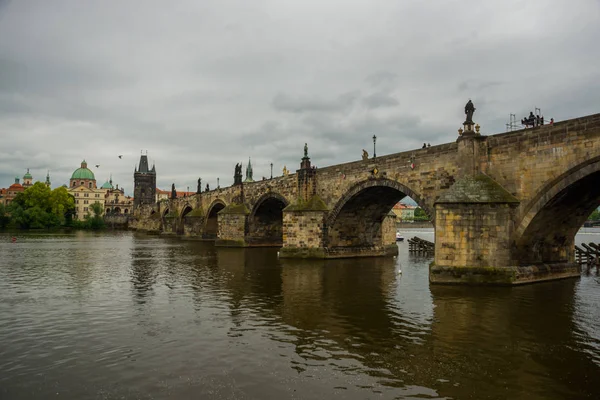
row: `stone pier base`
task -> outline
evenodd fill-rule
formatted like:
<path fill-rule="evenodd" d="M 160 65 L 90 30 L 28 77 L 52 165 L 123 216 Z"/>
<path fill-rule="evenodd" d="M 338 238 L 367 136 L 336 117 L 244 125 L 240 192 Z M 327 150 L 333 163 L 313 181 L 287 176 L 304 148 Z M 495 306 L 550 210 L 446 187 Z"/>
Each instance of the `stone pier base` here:
<path fill-rule="evenodd" d="M 393 256 L 398 256 L 398 248 L 396 244 L 390 244 L 392 245 L 373 247 L 344 247 L 330 248 L 316 247 L 312 248 L 304 247 L 283 247 L 279 252 L 279 256 L 283 258 L 331 259 L 344 258 L 376 257 Z"/>
<path fill-rule="evenodd" d="M 560 279 L 580 277 L 580 267 L 575 263 L 561 263 L 514 267 L 447 267 L 437 266 L 432 262 L 429 272 L 429 279 L 431 283 L 436 284 L 484 285 L 489 285 L 508 286 L 540 282 Z"/>

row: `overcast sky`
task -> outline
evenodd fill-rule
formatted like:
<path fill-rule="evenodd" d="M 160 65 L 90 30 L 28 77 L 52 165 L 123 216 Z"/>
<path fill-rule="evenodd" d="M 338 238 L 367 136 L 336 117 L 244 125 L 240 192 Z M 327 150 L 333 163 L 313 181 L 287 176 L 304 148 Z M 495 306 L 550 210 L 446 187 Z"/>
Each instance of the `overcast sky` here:
<path fill-rule="evenodd" d="M 7 187 L 29 167 L 35 180 L 42 180 L 49 169 L 54 188 L 68 182 L 71 174 L 85 158 L 101 184 L 111 175 L 131 195 L 134 168 L 142 149 L 157 166 L 157 186 L 168 190 L 174 181 L 178 190 L 194 190 L 198 176 L 214 188 L 218 176 L 223 187 L 232 183 L 235 163 L 253 161 L 255 179 L 270 175 L 270 162 L 277 176 L 285 164 L 291 171 L 298 169 L 305 141 L 313 164 L 321 167 L 359 159 L 363 148 L 373 154 L 372 135 L 377 135 L 377 155 L 382 155 L 456 140 L 457 131 L 464 119 L 464 105 L 470 97 L 477 108 L 474 118 L 484 134 L 503 133 L 511 112 L 520 118 L 536 107 L 557 120 L 600 112 L 600 2 L 596 0 L 488 0 L 484 1 L 364 0 L 95 0 L 0 0 L 0 187 Z"/>

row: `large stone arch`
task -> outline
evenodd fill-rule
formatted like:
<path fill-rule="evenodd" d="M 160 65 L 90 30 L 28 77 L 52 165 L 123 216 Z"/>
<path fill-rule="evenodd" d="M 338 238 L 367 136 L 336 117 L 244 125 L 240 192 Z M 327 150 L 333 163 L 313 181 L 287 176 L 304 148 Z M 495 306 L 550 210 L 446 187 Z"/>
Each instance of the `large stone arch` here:
<path fill-rule="evenodd" d="M 226 204 L 223 200 L 219 199 L 215 199 L 210 205 L 207 212 L 203 232 L 203 237 L 210 239 L 216 239 L 218 231 L 218 212 L 225 208 Z"/>
<path fill-rule="evenodd" d="M 343 195 L 330 212 L 326 219 L 325 244 L 329 249 L 359 247 L 370 248 L 388 245 L 395 240 L 395 225 L 385 225 L 386 218 L 395 204 L 407 195 L 412 198 L 433 218 L 433 209 L 424 203 L 418 194 L 403 184 L 391 179 L 370 179 L 355 184 Z"/>
<path fill-rule="evenodd" d="M 246 239 L 249 244 L 260 246 L 281 246 L 283 242 L 283 210 L 289 203 L 285 197 L 278 193 L 274 192 L 270 192 L 262 195 L 255 203 L 247 219 L 248 230 Z"/>
<path fill-rule="evenodd" d="M 568 170 L 542 187 L 534 198 L 525 206 L 521 218 L 517 221 L 513 235 L 514 253 L 514 260 L 522 265 L 546 263 L 570 262 L 574 260 L 573 248 L 574 238 L 577 232 L 591 213 L 600 203 L 600 156 L 590 159 Z"/>
<path fill-rule="evenodd" d="M 334 222 L 344 205 L 362 191 L 369 188 L 376 187 L 387 187 L 395 189 L 403 194 L 412 198 L 434 221 L 434 210 L 432 206 L 424 202 L 419 194 L 415 192 L 410 188 L 395 180 L 381 179 L 371 179 L 359 182 L 350 187 L 338 201 L 328 215 L 327 220 L 328 225 Z"/>

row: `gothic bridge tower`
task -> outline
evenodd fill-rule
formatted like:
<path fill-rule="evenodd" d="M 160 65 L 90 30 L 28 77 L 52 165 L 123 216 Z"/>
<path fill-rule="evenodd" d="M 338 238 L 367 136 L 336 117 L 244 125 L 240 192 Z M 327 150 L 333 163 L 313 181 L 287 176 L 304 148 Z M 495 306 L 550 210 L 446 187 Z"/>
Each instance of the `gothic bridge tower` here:
<path fill-rule="evenodd" d="M 134 170 L 134 208 L 144 204 L 153 204 L 157 201 L 155 197 L 156 191 L 156 173 L 154 164 L 150 170 L 149 168 L 147 154 L 142 154 L 140 158 L 139 167 Z"/>

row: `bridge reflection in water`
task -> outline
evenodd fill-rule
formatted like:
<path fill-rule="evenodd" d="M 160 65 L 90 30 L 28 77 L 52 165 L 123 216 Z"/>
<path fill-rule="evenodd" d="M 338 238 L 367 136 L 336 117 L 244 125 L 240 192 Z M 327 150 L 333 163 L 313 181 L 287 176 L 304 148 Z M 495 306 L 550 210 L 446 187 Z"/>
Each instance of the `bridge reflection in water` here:
<path fill-rule="evenodd" d="M 148 398 L 183 398 L 198 397 L 339 399 L 388 398 L 520 398 L 537 399 L 596 398 L 599 392 L 597 378 L 600 368 L 599 276 L 519 287 L 489 288 L 430 286 L 428 282 L 428 258 L 409 255 L 407 243 L 399 244 L 399 257 L 310 261 L 278 259 L 276 249 L 245 249 L 217 248 L 211 244 L 128 234 L 117 235 L 86 234 L 18 240 L 17 246 L 0 239 L 0 254 L 8 263 L 0 266 L 0 393 L 2 398 L 47 398 L 59 391 L 69 398 L 125 397 Z M 92 257 L 99 253 L 112 255 L 108 257 Z"/>

